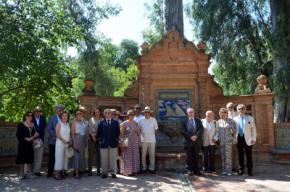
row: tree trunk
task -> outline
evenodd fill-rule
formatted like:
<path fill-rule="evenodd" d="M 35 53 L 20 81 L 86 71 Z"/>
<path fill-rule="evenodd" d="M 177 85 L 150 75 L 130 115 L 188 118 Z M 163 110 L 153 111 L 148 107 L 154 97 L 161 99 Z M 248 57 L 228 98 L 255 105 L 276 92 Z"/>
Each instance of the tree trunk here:
<path fill-rule="evenodd" d="M 289 74 L 288 60 L 289 52 L 290 48 L 289 41 L 287 41 L 287 37 L 289 29 L 289 21 L 288 17 L 289 3 L 284 0 L 270 0 L 271 13 L 272 29 L 272 34 L 273 56 L 273 66 L 274 88 L 274 94 L 275 92 L 274 101 L 274 122 L 285 122 L 287 119 L 287 109 L 289 94 L 289 84 L 288 80 L 289 78 Z"/>

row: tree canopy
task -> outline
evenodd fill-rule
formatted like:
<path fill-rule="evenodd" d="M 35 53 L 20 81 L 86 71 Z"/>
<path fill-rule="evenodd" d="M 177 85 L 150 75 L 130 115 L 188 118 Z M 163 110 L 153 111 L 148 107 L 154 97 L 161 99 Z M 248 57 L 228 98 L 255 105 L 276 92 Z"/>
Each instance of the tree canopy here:
<path fill-rule="evenodd" d="M 270 78 L 270 84 L 275 93 L 275 104 L 281 105 L 275 110 L 276 121 L 285 121 L 287 104 L 286 100 L 289 98 L 289 53 L 289 11 L 290 5 L 289 1 L 268 1 L 264 0 L 248 1 L 240 1 L 230 0 L 226 1 L 220 0 L 213 1 L 209 0 L 201 0 L 199 1 L 192 1 L 191 5 L 187 8 L 187 13 L 191 19 L 191 23 L 195 26 L 195 30 L 199 38 L 205 41 L 216 63 L 214 67 L 214 74 L 217 81 L 224 89 L 226 94 L 244 94 L 253 93 L 256 84 L 255 80 L 258 75 L 263 74 Z M 277 117 L 278 112 L 282 114 Z M 274 8 L 277 9 L 273 12 Z"/>
<path fill-rule="evenodd" d="M 151 46 L 162 38 L 165 33 L 165 25 L 164 12 L 165 14 L 164 7 L 164 0 L 150 0 L 150 4 L 149 2 L 145 3 L 146 14 L 148 21 L 149 19 L 149 26 L 151 27 L 143 31 L 143 39 Z"/>
<path fill-rule="evenodd" d="M 0 116 L 8 120 L 20 120 L 24 111 L 31 110 L 37 105 L 42 106 L 46 114 L 52 113 L 53 107 L 56 103 L 61 103 L 67 106 L 67 110 L 73 109 L 77 104 L 75 95 L 80 76 L 80 67 L 79 63 L 67 57 L 66 51 L 69 46 L 73 46 L 79 49 L 79 53 L 90 52 L 94 53 L 96 43 L 95 36 L 96 25 L 103 19 L 118 13 L 120 9 L 109 4 L 98 4 L 93 0 L 87 0 L 79 1 L 69 0 L 65 1 L 61 0 L 54 1 L 46 0 L 35 0 L 11 1 L 5 0 L 0 2 L 0 72 L 1 76 L 0 81 L 0 95 L 1 99 Z"/>

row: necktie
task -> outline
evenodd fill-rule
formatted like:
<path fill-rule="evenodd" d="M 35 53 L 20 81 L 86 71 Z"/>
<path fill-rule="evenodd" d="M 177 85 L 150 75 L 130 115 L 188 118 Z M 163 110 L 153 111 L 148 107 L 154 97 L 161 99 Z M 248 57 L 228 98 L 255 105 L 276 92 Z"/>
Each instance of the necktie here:
<path fill-rule="evenodd" d="M 239 128 L 239 134 L 241 137 L 245 134 L 243 133 L 244 127 L 244 116 L 242 116 L 240 117 Z"/>
<path fill-rule="evenodd" d="M 195 127 L 195 123 L 194 119 L 192 119 L 190 120 L 193 127 L 195 128 L 196 126 Z"/>
<path fill-rule="evenodd" d="M 107 123 L 110 127 L 110 120 L 107 120 Z"/>

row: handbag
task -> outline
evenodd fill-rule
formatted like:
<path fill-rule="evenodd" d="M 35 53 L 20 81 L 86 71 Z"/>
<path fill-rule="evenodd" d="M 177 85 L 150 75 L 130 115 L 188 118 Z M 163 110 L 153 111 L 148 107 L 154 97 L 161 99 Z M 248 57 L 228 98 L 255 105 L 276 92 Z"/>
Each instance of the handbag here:
<path fill-rule="evenodd" d="M 33 140 L 33 148 L 36 149 L 37 149 L 43 146 L 43 143 L 41 139 L 37 139 Z"/>
<path fill-rule="evenodd" d="M 129 145 L 129 141 L 128 137 L 124 139 L 123 143 L 123 147 L 128 147 Z"/>
<path fill-rule="evenodd" d="M 67 147 L 66 150 L 66 154 L 67 158 L 69 158 L 73 157 L 74 153 L 74 149 L 71 147 Z"/>

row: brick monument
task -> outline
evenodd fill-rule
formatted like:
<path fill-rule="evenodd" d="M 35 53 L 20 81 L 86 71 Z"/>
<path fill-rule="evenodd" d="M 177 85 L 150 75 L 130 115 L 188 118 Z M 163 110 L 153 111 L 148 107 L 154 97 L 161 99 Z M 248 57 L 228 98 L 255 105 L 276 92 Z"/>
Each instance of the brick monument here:
<path fill-rule="evenodd" d="M 224 96 L 222 90 L 208 72 L 210 56 L 205 52 L 206 44 L 202 41 L 196 45 L 184 38 L 183 31 L 182 1 L 176 1 L 166 0 L 166 33 L 161 40 L 150 48 L 146 42 L 141 45 L 141 51 L 142 55 L 137 58 L 139 73 L 137 79 L 125 92 L 125 97 L 106 97 L 87 95 L 83 95 L 78 98 L 81 105 L 86 106 L 90 113 L 96 106 L 117 108 L 123 111 L 127 110 L 138 103 L 144 106 L 149 105 L 154 111 L 155 116 L 158 121 L 160 129 L 157 134 L 157 152 L 174 153 L 179 153 L 183 152 L 182 138 L 180 134 L 180 124 L 182 120 L 186 118 L 186 108 L 190 106 L 195 109 L 197 117 L 204 118 L 204 115 L 207 110 L 213 110 L 218 118 L 218 111 L 220 107 L 225 107 L 227 102 L 234 102 L 235 104 L 244 103 L 247 108 L 247 113 L 253 115 L 256 121 L 258 138 L 256 149 L 266 155 L 258 156 L 266 161 L 270 159 L 270 152 L 274 146 L 274 139 L 272 105 L 272 95 L 271 91 L 257 91 L 255 94 L 242 96 Z"/>

